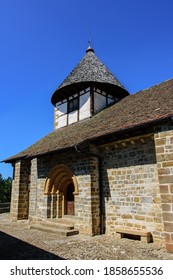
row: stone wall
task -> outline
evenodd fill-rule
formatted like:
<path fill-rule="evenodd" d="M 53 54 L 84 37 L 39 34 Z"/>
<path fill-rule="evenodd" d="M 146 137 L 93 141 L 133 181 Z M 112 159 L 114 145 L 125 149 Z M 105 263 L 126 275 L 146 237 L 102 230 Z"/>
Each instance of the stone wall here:
<path fill-rule="evenodd" d="M 99 182 L 99 165 L 98 156 L 75 152 L 70 152 L 35 158 L 31 160 L 20 160 L 15 163 L 15 170 L 12 190 L 11 213 L 13 220 L 22 219 L 38 220 L 50 218 L 51 216 L 58 217 L 51 208 L 52 202 L 53 204 L 51 195 L 45 195 L 44 190 L 46 179 L 50 171 L 57 165 L 62 164 L 68 166 L 76 178 L 78 186 L 78 191 L 74 198 L 75 202 L 75 226 L 79 228 L 80 232 L 91 235 L 100 234 L 100 194 L 99 183 L 102 185 L 102 201 L 103 223 L 106 234 L 115 236 L 117 226 L 122 226 L 137 229 L 145 229 L 151 232 L 153 237 L 153 241 L 165 242 L 168 251 L 173 252 L 173 129 L 163 128 L 153 135 L 146 135 L 142 137 L 137 137 L 104 145 L 99 148 L 101 158 L 102 182 Z M 92 152 L 96 154 L 98 151 L 96 146 Z M 54 198 L 54 202 L 57 201 L 58 195 Z"/>
<path fill-rule="evenodd" d="M 26 160 L 24 161 L 22 160 L 15 163 L 14 174 L 14 179 L 12 185 L 11 204 L 10 212 L 11 214 L 12 220 L 22 219 L 26 219 L 28 218 L 29 200 L 29 191 L 28 187 L 30 171 L 30 162 Z"/>
<path fill-rule="evenodd" d="M 163 238 L 163 230 L 162 211 L 160 203 L 160 193 L 157 170 L 154 141 L 149 135 L 148 137 L 138 138 L 123 142 L 115 143 L 106 147 L 102 148 L 102 153 L 103 161 L 102 159 L 103 185 L 103 201 L 105 216 L 105 230 L 108 235 L 116 235 L 115 229 L 119 226 L 129 227 L 137 229 L 146 229 L 152 233 L 154 241 L 161 241 Z"/>
<path fill-rule="evenodd" d="M 173 253 L 173 127 L 165 127 L 165 132 L 163 128 L 159 132 L 155 134 L 155 141 L 157 160 L 159 179 L 161 198 L 161 204 L 163 213 L 164 231 L 164 235 L 167 252 L 168 251 Z"/>
<path fill-rule="evenodd" d="M 78 153 L 70 153 L 68 154 L 56 154 L 49 156 L 41 157 L 37 159 L 32 159 L 31 170 L 32 172 L 31 177 L 30 200 L 30 209 L 29 211 L 31 220 L 38 219 L 46 219 L 50 217 L 50 213 L 51 197 L 48 195 L 44 195 L 44 188 L 47 177 L 52 168 L 59 164 L 64 164 L 69 167 L 76 177 L 78 184 L 79 193 L 74 197 L 75 203 L 75 226 L 79 228 L 81 233 L 89 234 L 90 235 L 96 235 L 99 231 L 99 227 L 100 223 L 99 218 L 99 198 L 98 175 L 98 170 L 97 166 L 98 162 L 97 158 L 85 155 Z"/>

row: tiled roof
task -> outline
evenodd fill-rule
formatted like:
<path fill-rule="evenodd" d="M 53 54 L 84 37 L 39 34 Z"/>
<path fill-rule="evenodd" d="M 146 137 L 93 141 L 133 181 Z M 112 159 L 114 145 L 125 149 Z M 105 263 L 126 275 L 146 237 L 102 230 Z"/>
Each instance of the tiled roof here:
<path fill-rule="evenodd" d="M 72 71 L 54 93 L 52 97 L 52 103 L 54 104 L 58 101 L 63 98 L 64 94 L 64 93 L 71 92 L 71 88 L 83 89 L 83 85 L 91 84 L 92 83 L 96 85 L 96 84 L 101 86 L 100 90 L 101 89 L 106 85 L 106 87 L 110 86 L 111 90 L 111 91 L 115 92 L 120 91 L 120 95 L 123 97 L 128 95 L 128 93 L 123 86 L 118 80 L 98 58 L 92 49 L 89 49 L 86 53 L 84 57 L 80 62 Z"/>
<path fill-rule="evenodd" d="M 156 121 L 162 120 L 173 116 L 173 79 L 171 79 L 148 89 L 138 92 L 138 93 L 127 96 L 117 103 L 103 110 L 94 116 L 84 121 L 79 122 L 57 130 L 49 134 L 22 152 L 5 160 L 5 162 L 11 162 L 22 157 L 32 157 L 51 152 L 73 147 L 86 141 L 90 141 L 111 134 L 116 134 L 132 128 L 136 128 L 146 124 L 150 124 Z"/>

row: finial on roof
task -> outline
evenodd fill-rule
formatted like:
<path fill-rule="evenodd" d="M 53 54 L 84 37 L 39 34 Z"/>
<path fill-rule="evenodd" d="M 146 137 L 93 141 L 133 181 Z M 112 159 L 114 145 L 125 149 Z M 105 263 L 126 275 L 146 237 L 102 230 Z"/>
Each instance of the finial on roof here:
<path fill-rule="evenodd" d="M 94 49 L 91 47 L 91 43 L 92 42 L 88 41 L 89 45 L 86 51 L 86 53 L 90 52 L 90 51 L 94 53 Z"/>

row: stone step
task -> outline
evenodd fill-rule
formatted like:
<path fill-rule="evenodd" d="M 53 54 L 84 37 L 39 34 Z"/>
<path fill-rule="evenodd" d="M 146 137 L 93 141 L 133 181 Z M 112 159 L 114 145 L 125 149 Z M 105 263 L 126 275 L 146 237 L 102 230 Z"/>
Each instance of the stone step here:
<path fill-rule="evenodd" d="M 39 224 L 42 225 L 44 227 L 54 228 L 57 229 L 72 230 L 74 229 L 74 226 L 71 224 L 67 224 L 66 222 L 66 224 L 62 222 L 58 222 L 57 220 L 57 222 L 47 221 L 43 221 Z"/>
<path fill-rule="evenodd" d="M 34 225 L 30 225 L 30 229 L 40 230 L 41 231 L 53 233 L 61 236 L 69 236 L 79 234 L 79 231 L 75 229 L 68 230 L 61 228 L 52 228 L 38 224 L 32 224 Z"/>
<path fill-rule="evenodd" d="M 61 223 L 59 224 L 63 223 L 62 224 L 74 225 L 74 216 L 64 216 L 66 217 L 59 218 L 49 219 L 45 221 L 49 221 L 55 223 L 59 223 L 57 224 Z"/>

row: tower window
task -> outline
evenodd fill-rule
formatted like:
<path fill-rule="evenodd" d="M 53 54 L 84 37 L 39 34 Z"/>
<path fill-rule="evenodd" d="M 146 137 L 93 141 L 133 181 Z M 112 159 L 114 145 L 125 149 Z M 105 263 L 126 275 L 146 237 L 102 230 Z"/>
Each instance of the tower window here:
<path fill-rule="evenodd" d="M 70 112 L 68 113 L 78 110 L 79 106 L 78 98 L 73 99 L 69 100 L 69 105 L 68 103 L 69 107 L 68 105 L 69 109 L 68 111 Z"/>

